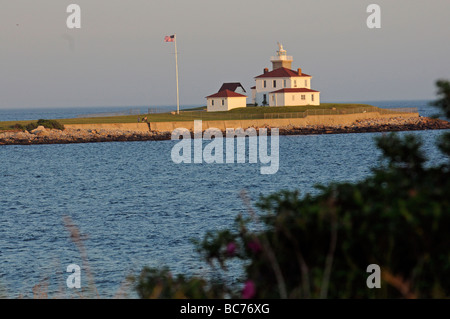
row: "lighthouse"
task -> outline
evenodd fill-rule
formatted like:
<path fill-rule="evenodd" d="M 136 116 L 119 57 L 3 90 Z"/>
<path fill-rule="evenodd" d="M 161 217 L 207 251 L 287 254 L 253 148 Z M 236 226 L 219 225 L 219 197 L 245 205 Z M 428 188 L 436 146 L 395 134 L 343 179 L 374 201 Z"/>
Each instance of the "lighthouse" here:
<path fill-rule="evenodd" d="M 278 41 L 277 45 L 278 44 L 279 49 L 276 56 L 272 56 L 271 58 L 272 66 L 272 70 L 275 70 L 280 68 L 284 68 L 291 69 L 293 58 L 292 56 L 287 56 L 286 51 L 280 43 Z"/>
<path fill-rule="evenodd" d="M 301 68 L 292 71 L 292 64 L 293 60 L 292 56 L 287 56 L 286 51 L 279 42 L 278 47 L 277 55 L 271 57 L 272 67 L 270 72 L 268 68 L 264 68 L 263 74 L 255 77 L 255 86 L 251 88 L 252 92 L 252 103 L 256 105 L 269 106 L 293 106 L 316 105 L 320 105 L 320 92 L 311 89 L 311 82 L 312 76 L 304 73 Z"/>

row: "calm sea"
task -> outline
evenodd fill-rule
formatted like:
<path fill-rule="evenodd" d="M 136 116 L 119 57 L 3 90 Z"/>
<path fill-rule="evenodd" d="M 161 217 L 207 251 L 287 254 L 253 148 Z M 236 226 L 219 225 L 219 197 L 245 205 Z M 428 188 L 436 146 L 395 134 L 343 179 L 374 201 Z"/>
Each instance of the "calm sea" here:
<path fill-rule="evenodd" d="M 127 107 L 119 106 L 114 107 L 80 107 L 58 108 L 43 108 L 21 109 L 0 109 L 0 121 L 18 121 L 27 120 L 50 119 L 61 119 L 82 117 L 93 116 L 91 115 L 100 116 L 118 115 L 127 114 L 144 114 L 149 112 L 154 113 L 167 112 L 176 110 L 176 106 L 160 106 L 156 107 L 140 106 Z M 196 107 L 200 105 L 195 105 L 191 106 L 186 106 L 180 107 L 180 109 Z"/>
<path fill-rule="evenodd" d="M 83 234 L 89 262 L 100 297 L 111 298 L 117 293 L 128 275 L 135 274 L 144 266 L 168 266 L 176 273 L 181 272 L 196 275 L 206 275 L 207 270 L 199 260 L 190 239 L 202 238 L 206 231 L 231 226 L 237 214 L 247 211 L 239 196 L 241 190 L 246 190 L 254 202 L 261 194 L 265 195 L 284 189 L 315 193 L 315 183 L 327 184 L 332 181 L 355 181 L 363 179 L 377 163 L 380 153 L 374 146 L 374 138 L 378 133 L 357 134 L 294 136 L 280 136 L 280 169 L 276 175 L 260 175 L 261 164 L 174 164 L 171 159 L 171 149 L 176 142 L 169 141 L 129 142 L 61 145 L 0 146 L 0 296 L 11 298 L 22 296 L 33 297 L 32 288 L 38 284 L 48 284 L 42 288 L 53 296 L 61 289 L 60 297 L 72 297 L 77 295 L 65 288 L 67 276 L 66 267 L 70 264 L 79 264 L 85 271 L 85 265 L 63 222 L 63 216 L 70 216 Z M 14 120 L 44 118 L 65 118 L 76 113 L 71 110 L 53 110 L 51 116 L 43 110 L 25 111 L 14 114 L 0 111 L 0 118 L 5 119 L 5 113 Z M 412 133 L 424 139 L 426 152 L 433 163 L 444 160 L 433 144 L 442 131 L 419 131 Z M 367 102 L 378 106 L 389 107 L 418 107 L 421 115 L 430 115 L 437 112 L 428 107 L 426 101 L 399 101 L 395 102 Z M 82 285 L 86 287 L 87 277 L 82 272 Z"/>

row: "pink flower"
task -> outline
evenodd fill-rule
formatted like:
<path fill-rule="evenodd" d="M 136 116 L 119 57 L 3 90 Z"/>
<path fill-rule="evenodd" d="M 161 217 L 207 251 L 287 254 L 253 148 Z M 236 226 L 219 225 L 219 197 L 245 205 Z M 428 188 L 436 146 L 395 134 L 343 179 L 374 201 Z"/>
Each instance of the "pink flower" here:
<path fill-rule="evenodd" d="M 236 244 L 234 242 L 230 242 L 230 244 L 229 242 L 226 248 L 226 251 L 229 256 L 233 256 L 235 254 L 236 248 Z"/>
<path fill-rule="evenodd" d="M 253 281 L 250 280 L 246 281 L 246 282 L 242 292 L 242 298 L 245 299 L 250 299 L 254 297 L 256 292 L 255 286 L 253 282 Z"/>
<path fill-rule="evenodd" d="M 262 249 L 261 245 L 258 240 L 255 240 L 248 243 L 248 248 L 253 251 L 254 254 L 258 253 Z"/>

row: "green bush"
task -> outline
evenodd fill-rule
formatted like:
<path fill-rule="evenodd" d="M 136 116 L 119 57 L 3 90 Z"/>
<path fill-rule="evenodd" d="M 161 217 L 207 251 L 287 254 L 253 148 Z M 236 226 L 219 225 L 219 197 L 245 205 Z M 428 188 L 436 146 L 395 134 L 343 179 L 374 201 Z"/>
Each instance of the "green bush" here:
<path fill-rule="evenodd" d="M 211 299 L 224 298 L 226 293 L 227 289 L 223 284 L 217 283 L 208 283 L 206 280 L 198 278 L 187 278 L 183 275 L 179 275 L 174 278 L 168 269 L 164 268 L 160 270 L 145 267 L 138 278 L 133 278 L 131 279 L 138 282 L 137 290 L 141 298 L 150 299 L 165 299 L 172 298 L 183 299 L 187 298 L 192 299 Z"/>
<path fill-rule="evenodd" d="M 13 129 L 18 130 L 25 131 L 25 127 L 21 124 L 20 123 L 16 123 L 13 127 Z"/>
<path fill-rule="evenodd" d="M 31 131 L 35 129 L 39 126 L 42 126 L 49 129 L 65 130 L 64 125 L 59 122 L 55 120 L 50 120 L 40 119 L 36 122 L 33 122 L 26 125 L 25 128 L 26 130 Z"/>
<path fill-rule="evenodd" d="M 43 126 L 46 128 L 50 129 L 65 130 L 64 125 L 59 122 L 55 120 L 49 120 L 39 119 L 37 123 L 38 126 Z"/>
<path fill-rule="evenodd" d="M 27 131 L 31 131 L 37 128 L 38 127 L 37 123 L 33 122 L 28 124 L 25 127 Z"/>
<path fill-rule="evenodd" d="M 297 191 L 283 191 L 261 198 L 257 204 L 259 212 L 254 212 L 248 200 L 244 196 L 249 212 L 248 216 L 239 215 L 233 228 L 208 233 L 204 238 L 196 243 L 200 256 L 212 266 L 226 272 L 230 262 L 241 260 L 244 267 L 244 276 L 239 284 L 208 285 L 206 281 L 193 277 L 188 280 L 183 276 L 172 278 L 169 273 L 145 269 L 136 287 L 140 297 L 179 298 L 182 294 L 186 297 L 203 298 L 218 296 L 249 298 L 450 298 L 450 133 L 445 132 L 438 142 L 439 149 L 446 155 L 446 162 L 435 166 L 428 165 L 420 140 L 412 134 L 401 138 L 393 133 L 376 139 L 377 146 L 382 150 L 382 160 L 369 177 L 357 183 L 335 183 L 325 186 L 318 186 L 321 192 L 317 195 L 307 194 L 301 198 Z M 367 267 L 372 264 L 380 265 L 381 271 L 381 288 L 369 289 L 367 285 L 368 274 Z M 446 114 L 450 115 L 450 90 L 440 90 L 442 97 L 439 103 Z M 448 82 L 437 82 L 440 88 L 448 87 Z M 185 293 L 197 282 L 194 293 Z M 157 288 L 165 293 L 160 295 L 153 293 Z"/>

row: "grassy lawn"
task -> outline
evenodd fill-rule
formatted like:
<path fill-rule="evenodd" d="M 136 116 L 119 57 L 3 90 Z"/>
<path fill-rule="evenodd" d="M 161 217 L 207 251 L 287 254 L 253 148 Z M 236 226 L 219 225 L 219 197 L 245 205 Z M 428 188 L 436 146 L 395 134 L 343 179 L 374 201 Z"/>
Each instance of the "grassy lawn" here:
<path fill-rule="evenodd" d="M 313 110 L 324 109 L 333 109 L 331 108 L 340 109 L 349 109 L 365 107 L 373 107 L 372 105 L 364 104 L 353 104 L 331 103 L 323 103 L 318 106 L 298 106 L 276 107 L 267 107 L 269 106 L 263 107 L 262 106 L 256 107 L 250 107 L 234 109 L 227 112 L 228 113 L 262 113 L 282 113 L 299 112 L 303 112 L 309 109 Z M 211 112 L 211 114 L 216 113 L 221 113 L 222 112 Z"/>
<path fill-rule="evenodd" d="M 199 107 L 180 111 L 180 114 L 162 113 L 142 115 L 131 115 L 107 117 L 78 118 L 68 119 L 58 119 L 58 122 L 65 124 L 85 124 L 108 123 L 137 123 L 137 118 L 147 116 L 149 122 L 184 121 L 191 121 L 195 119 L 212 120 L 228 120 L 250 118 L 259 118 L 264 117 L 264 113 L 283 113 L 304 112 L 309 109 L 312 110 L 329 110 L 334 108 L 338 110 L 347 109 L 352 109 L 364 107 L 374 107 L 366 104 L 349 104 L 323 103 L 319 106 L 300 106 L 278 107 L 250 107 L 234 109 L 227 112 L 206 112 L 206 107 Z M 36 121 L 9 121 L 7 122 L 0 122 L 0 130 L 11 130 L 16 123 L 24 125 Z"/>

